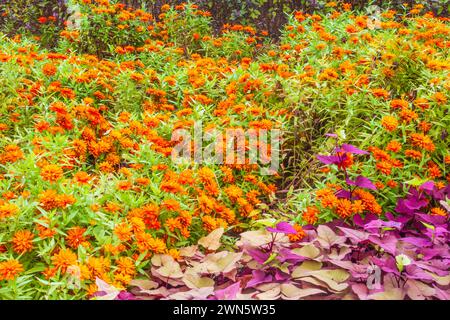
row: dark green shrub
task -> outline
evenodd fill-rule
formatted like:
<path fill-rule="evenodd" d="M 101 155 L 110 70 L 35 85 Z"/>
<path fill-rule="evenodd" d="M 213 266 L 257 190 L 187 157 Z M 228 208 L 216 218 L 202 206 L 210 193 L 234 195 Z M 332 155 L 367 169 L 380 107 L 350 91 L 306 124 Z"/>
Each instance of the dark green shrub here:
<path fill-rule="evenodd" d="M 0 32 L 6 33 L 10 37 L 18 34 L 35 36 L 40 38 L 42 44 L 46 47 L 53 47 L 57 42 L 59 32 L 64 28 L 65 22 L 68 18 L 70 14 L 66 0 L 22 0 L 18 1 L 0 0 Z"/>

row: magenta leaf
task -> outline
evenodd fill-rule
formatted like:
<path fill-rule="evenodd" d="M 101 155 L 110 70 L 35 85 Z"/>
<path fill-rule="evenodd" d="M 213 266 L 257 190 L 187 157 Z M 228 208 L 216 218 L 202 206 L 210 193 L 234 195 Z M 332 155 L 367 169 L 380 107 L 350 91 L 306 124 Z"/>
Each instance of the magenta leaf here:
<path fill-rule="evenodd" d="M 240 292 L 240 281 L 239 281 L 223 289 L 219 290 L 216 291 L 214 296 L 218 299 L 221 300 L 232 300 L 236 299 L 237 294 Z"/>
<path fill-rule="evenodd" d="M 275 272 L 275 280 L 280 281 L 285 281 L 289 279 L 290 277 L 290 275 L 283 272 L 277 269 Z"/>
<path fill-rule="evenodd" d="M 403 225 L 401 223 L 393 221 L 373 220 L 372 220 L 363 227 L 367 230 L 373 229 L 388 228 L 394 228 L 399 230 L 401 229 Z"/>
<path fill-rule="evenodd" d="M 450 300 L 450 292 L 447 290 L 443 290 L 435 285 L 433 285 L 434 288 L 436 292 L 436 298 L 440 300 L 446 300 L 446 301 Z"/>
<path fill-rule="evenodd" d="M 399 271 L 397 267 L 395 259 L 391 256 L 390 256 L 383 259 L 375 257 L 372 257 L 372 261 L 383 271 L 387 273 L 398 275 L 400 275 Z"/>
<path fill-rule="evenodd" d="M 265 228 L 270 232 L 277 233 L 292 234 L 296 234 L 297 232 L 292 225 L 286 222 L 281 222 L 277 224 L 275 228 L 269 227 Z"/>
<path fill-rule="evenodd" d="M 338 227 L 345 235 L 347 237 L 352 240 L 353 243 L 359 243 L 368 240 L 370 234 L 366 232 L 348 228 L 340 227 L 338 225 L 337 229 Z"/>
<path fill-rule="evenodd" d="M 272 281 L 273 278 L 272 275 L 268 274 L 265 272 L 261 270 L 253 270 L 252 273 L 252 279 L 247 283 L 246 288 L 251 288 L 263 283 L 267 283 Z"/>
<path fill-rule="evenodd" d="M 280 252 L 277 258 L 281 263 L 288 261 L 293 262 L 300 262 L 306 260 L 306 258 L 293 253 L 292 251 L 286 248 L 282 248 L 281 247 Z"/>
<path fill-rule="evenodd" d="M 323 163 L 324 164 L 328 164 L 326 165 L 333 164 L 338 164 L 342 161 L 341 160 L 338 156 L 331 156 L 321 155 L 317 155 L 317 159 Z"/>
<path fill-rule="evenodd" d="M 259 248 L 255 249 L 248 249 L 247 252 L 254 260 L 261 264 L 264 264 L 269 258 L 270 255 L 271 254 L 262 252 Z"/>
<path fill-rule="evenodd" d="M 367 178 L 362 176 L 358 176 L 355 181 L 355 183 L 354 185 L 358 186 L 358 187 L 372 190 L 376 190 L 377 189 L 375 185 Z"/>
<path fill-rule="evenodd" d="M 354 154 L 359 154 L 364 155 L 369 154 L 369 152 L 359 149 L 356 147 L 350 144 L 343 144 L 341 147 L 341 149 L 342 151 Z"/>
<path fill-rule="evenodd" d="M 116 300 L 134 300 L 136 299 L 134 295 L 130 293 L 125 291 L 121 291 L 117 297 Z"/>
<path fill-rule="evenodd" d="M 429 192 L 433 191 L 435 185 L 434 181 L 428 181 L 424 183 L 419 187 L 420 190 L 431 191 Z"/>
<path fill-rule="evenodd" d="M 414 264 L 412 264 L 405 267 L 405 270 L 408 276 L 408 278 L 420 280 L 432 281 L 434 279 L 427 273 L 426 273 L 420 268 L 416 265 Z"/>
<path fill-rule="evenodd" d="M 419 251 L 422 255 L 422 260 L 426 260 L 425 261 L 435 258 L 435 257 L 450 258 L 450 252 L 448 248 L 449 247 L 436 247 L 434 248 L 425 248 Z"/>
<path fill-rule="evenodd" d="M 376 215 L 371 214 L 367 215 L 366 215 L 364 219 L 361 215 L 355 215 L 353 220 L 356 226 L 361 227 L 365 227 L 365 225 L 374 220 L 378 220 L 378 218 Z"/>
<path fill-rule="evenodd" d="M 368 300 L 368 289 L 366 284 L 356 283 L 352 285 L 352 291 L 357 295 L 360 300 Z"/>
<path fill-rule="evenodd" d="M 427 239 L 418 237 L 404 237 L 406 238 L 401 238 L 401 241 L 409 243 L 414 245 L 418 247 L 426 247 L 430 245 L 431 245 L 431 241 Z"/>
<path fill-rule="evenodd" d="M 381 247 L 382 248 L 387 252 L 395 256 L 396 254 L 398 240 L 395 236 L 389 235 L 385 236 L 384 236 L 380 239 L 379 237 L 375 236 L 369 236 L 369 240 L 373 243 Z"/>
<path fill-rule="evenodd" d="M 336 194 L 337 197 L 343 199 L 351 199 L 352 194 L 351 193 L 350 191 L 343 189 L 341 189 L 337 191 Z"/>

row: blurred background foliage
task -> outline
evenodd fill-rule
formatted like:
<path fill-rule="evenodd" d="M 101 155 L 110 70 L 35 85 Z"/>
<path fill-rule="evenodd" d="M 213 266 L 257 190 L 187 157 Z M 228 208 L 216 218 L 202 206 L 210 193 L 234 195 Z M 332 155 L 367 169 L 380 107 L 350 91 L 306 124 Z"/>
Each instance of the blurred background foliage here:
<path fill-rule="evenodd" d="M 194 0 L 192 2 L 198 5 L 202 10 L 206 10 L 211 12 L 213 19 L 213 25 L 216 31 L 219 31 L 222 26 L 227 23 L 249 25 L 255 26 L 259 29 L 268 31 L 271 36 L 276 37 L 280 36 L 280 29 L 287 21 L 287 14 L 296 11 L 301 11 L 307 13 L 313 13 L 323 10 L 329 1 L 319 0 L 235 0 L 231 1 L 227 0 Z M 334 1 L 338 3 L 350 3 L 354 9 L 363 9 L 371 5 L 376 5 L 382 8 L 390 8 L 398 10 L 404 9 L 407 3 L 409 8 L 415 4 L 422 4 L 436 15 L 443 16 L 448 16 L 450 8 L 450 1 L 446 0 L 378 0 L 366 1 L 368 0 L 348 0 L 344 1 Z M 160 14 L 159 10 L 162 4 L 168 4 L 175 5 L 187 1 L 177 0 L 123 0 L 122 3 L 136 8 L 144 6 L 156 17 Z"/>
<path fill-rule="evenodd" d="M 328 1 L 319 0 L 194 0 L 190 1 L 198 5 L 200 9 L 210 11 L 212 16 L 212 23 L 215 31 L 219 32 L 223 25 L 228 23 L 235 24 L 251 25 L 261 30 L 268 31 L 272 37 L 278 37 L 282 26 L 286 23 L 288 13 L 298 10 L 308 13 L 318 12 L 324 9 Z M 0 0 L 0 30 L 8 35 L 30 33 L 36 36 L 47 34 L 43 29 L 52 27 L 57 31 L 64 29 L 64 23 L 71 14 L 70 0 Z M 390 8 L 403 11 L 406 3 L 409 8 L 415 4 L 423 4 L 426 9 L 439 16 L 449 16 L 450 6 L 450 0 L 374 0 L 370 1 L 362 0 L 337 1 L 351 4 L 353 9 L 362 9 L 374 5 L 384 8 Z M 120 0 L 127 6 L 135 8 L 143 8 L 158 19 L 163 4 L 176 5 L 187 1 L 181 0 Z M 49 46 L 54 45 L 54 39 L 44 39 L 43 43 Z M 43 24 L 42 21 L 52 16 L 51 24 Z"/>

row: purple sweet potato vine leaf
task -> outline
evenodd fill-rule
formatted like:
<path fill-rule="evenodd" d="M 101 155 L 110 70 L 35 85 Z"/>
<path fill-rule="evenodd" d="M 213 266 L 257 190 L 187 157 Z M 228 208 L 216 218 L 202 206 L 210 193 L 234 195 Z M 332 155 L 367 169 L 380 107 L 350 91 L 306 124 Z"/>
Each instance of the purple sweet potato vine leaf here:
<path fill-rule="evenodd" d="M 449 249 L 450 237 L 448 217 L 425 214 L 419 210 L 428 203 L 435 200 L 430 183 L 420 190 L 411 190 L 406 198 L 398 201 L 397 209 L 408 212 L 399 216 L 387 212 L 386 220 L 374 215 L 356 216 L 346 224 L 334 222 L 318 226 L 305 228 L 307 236 L 299 242 L 290 242 L 286 237 L 296 231 L 289 222 L 282 222 L 258 232 L 250 231 L 241 234 L 243 241 L 238 241 L 234 252 L 228 251 L 201 253 L 199 248 L 194 248 L 199 252 L 177 259 L 177 279 L 161 278 L 157 267 L 150 270 L 150 280 L 137 280 L 127 293 L 101 284 L 100 292 L 95 295 L 99 299 L 288 299 L 395 299 L 448 299 L 450 295 L 450 254 Z M 247 241 L 258 236 L 262 241 Z M 154 261 L 167 261 L 171 259 L 159 258 Z M 184 281 L 178 279 L 189 279 L 188 287 Z M 364 184 L 368 181 L 360 179 L 360 183 Z M 147 282 L 152 284 L 149 290 Z"/>

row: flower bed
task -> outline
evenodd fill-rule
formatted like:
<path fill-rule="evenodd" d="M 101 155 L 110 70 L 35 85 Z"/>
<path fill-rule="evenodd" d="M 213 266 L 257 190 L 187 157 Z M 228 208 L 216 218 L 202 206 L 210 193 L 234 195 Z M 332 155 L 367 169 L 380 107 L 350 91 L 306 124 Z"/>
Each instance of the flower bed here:
<path fill-rule="evenodd" d="M 448 292 L 449 134 L 449 63 L 448 19 L 434 17 L 417 6 L 404 12 L 385 11 L 374 17 L 352 11 L 350 5 L 327 6 L 321 14 L 292 13 L 279 41 L 274 43 L 266 33 L 247 26 L 227 25 L 221 34 L 213 36 L 210 15 L 194 5 L 164 6 L 159 20 L 142 10 L 130 9 L 113 1 L 78 1 L 80 16 L 57 35 L 54 28 L 43 28 L 43 39 L 0 36 L 0 299 L 83 299 L 108 293 L 107 297 L 170 298 L 391 298 L 447 298 Z M 249 155 L 253 147 L 265 147 L 267 158 L 281 150 L 279 169 L 261 172 L 264 163 L 177 162 L 172 155 L 180 140 L 172 135 L 180 129 L 195 136 L 199 121 L 204 137 L 214 131 L 240 130 L 249 134 L 242 150 L 231 147 L 231 156 Z M 279 151 L 272 142 L 250 140 L 270 130 L 281 130 L 284 138 Z M 186 145 L 190 154 L 211 148 L 211 140 L 197 144 L 194 139 Z M 380 287 L 366 290 L 367 278 L 377 275 Z M 47 50 L 43 41 L 50 38 L 58 41 L 54 51 Z M 224 156 L 224 147 L 214 150 Z"/>

